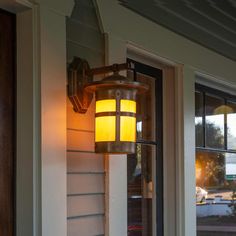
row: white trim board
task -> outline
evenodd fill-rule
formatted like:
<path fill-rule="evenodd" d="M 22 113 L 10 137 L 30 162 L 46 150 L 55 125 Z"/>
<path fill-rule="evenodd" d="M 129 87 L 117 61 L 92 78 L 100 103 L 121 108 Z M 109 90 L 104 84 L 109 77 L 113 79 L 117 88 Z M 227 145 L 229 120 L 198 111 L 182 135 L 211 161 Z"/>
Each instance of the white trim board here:
<path fill-rule="evenodd" d="M 208 87 L 223 91 L 224 92 L 234 95 L 236 95 L 236 83 L 231 83 L 227 81 L 222 80 L 212 76 L 207 75 L 202 73 L 196 72 L 195 77 L 195 82 Z"/>

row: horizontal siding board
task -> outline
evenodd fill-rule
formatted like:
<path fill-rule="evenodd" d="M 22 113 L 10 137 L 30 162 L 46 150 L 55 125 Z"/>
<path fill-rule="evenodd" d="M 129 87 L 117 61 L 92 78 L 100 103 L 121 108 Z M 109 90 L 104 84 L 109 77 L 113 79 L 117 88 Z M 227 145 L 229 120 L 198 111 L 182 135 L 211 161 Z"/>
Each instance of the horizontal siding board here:
<path fill-rule="evenodd" d="M 103 195 L 103 197 L 105 193 L 104 192 L 101 192 L 97 193 L 86 193 L 72 194 L 67 194 L 68 197 L 79 196 L 85 196 L 98 195 Z"/>
<path fill-rule="evenodd" d="M 104 214 L 104 195 L 91 195 L 85 196 L 81 195 L 83 196 L 76 196 L 68 197 L 67 200 L 67 217 L 81 216 L 85 215 L 100 214 Z"/>
<path fill-rule="evenodd" d="M 67 236 L 86 236 L 103 235 L 104 233 L 104 216 L 94 216 L 90 217 L 87 217 L 67 220 L 68 226 L 68 231 Z"/>
<path fill-rule="evenodd" d="M 67 213 L 68 219 L 67 236 L 100 236 L 104 235 L 104 162 L 103 155 L 94 153 L 94 125 L 95 101 L 93 100 L 86 114 L 75 113 L 69 99 L 67 99 Z M 97 17 L 97 13 L 92 0 L 75 0 L 75 6 L 72 13 L 71 18 L 67 18 L 67 63 L 71 62 L 74 56 L 78 56 L 87 60 L 91 68 L 95 67 L 104 66 L 105 50 L 104 36 L 99 29 L 99 23 Z M 94 79 L 100 79 L 100 76 L 94 76 Z"/>
<path fill-rule="evenodd" d="M 94 152 L 94 133 L 81 131 L 75 130 L 69 130 L 68 128 L 67 133 L 67 149 L 70 150 L 85 151 L 89 151 Z"/>
<path fill-rule="evenodd" d="M 68 21 L 69 21 L 67 25 L 67 33 L 68 35 L 67 40 L 70 41 L 75 42 L 79 42 L 80 45 L 84 45 L 86 47 L 100 52 L 101 53 L 105 52 L 104 51 L 104 36 L 98 31 L 92 28 L 87 27 L 86 25 L 79 22 L 75 21 L 69 19 Z"/>
<path fill-rule="evenodd" d="M 103 212 L 102 214 L 98 213 L 100 214 L 89 214 L 85 215 L 75 216 L 67 217 L 67 220 L 75 219 L 84 218 L 91 217 L 100 216 L 104 216 Z"/>
<path fill-rule="evenodd" d="M 103 193 L 104 191 L 104 174 L 94 174 L 96 175 L 90 174 L 85 175 L 83 174 L 75 174 L 73 175 L 67 175 L 67 194 L 76 194 L 95 193 Z"/>
<path fill-rule="evenodd" d="M 67 172 L 83 172 L 81 171 L 87 172 L 91 171 L 96 172 L 100 172 L 104 171 L 104 159 L 102 154 L 88 153 L 77 153 L 73 152 L 75 153 L 67 153 Z"/>
<path fill-rule="evenodd" d="M 86 113 L 87 114 L 83 114 L 77 113 L 73 110 L 73 107 L 68 98 L 67 101 L 67 127 L 68 129 L 72 129 L 85 130 L 94 131 L 95 119 L 94 121 L 95 105 L 95 101 L 93 100 L 88 109 Z"/>
<path fill-rule="evenodd" d="M 78 41 L 78 43 L 70 42 L 72 41 L 67 41 L 67 61 L 70 62 L 72 61 L 74 56 L 78 56 L 87 60 L 91 68 L 95 67 L 104 66 L 104 54 L 101 53 L 93 50 L 90 48 L 86 48 L 85 46 L 81 45 L 80 46 Z"/>

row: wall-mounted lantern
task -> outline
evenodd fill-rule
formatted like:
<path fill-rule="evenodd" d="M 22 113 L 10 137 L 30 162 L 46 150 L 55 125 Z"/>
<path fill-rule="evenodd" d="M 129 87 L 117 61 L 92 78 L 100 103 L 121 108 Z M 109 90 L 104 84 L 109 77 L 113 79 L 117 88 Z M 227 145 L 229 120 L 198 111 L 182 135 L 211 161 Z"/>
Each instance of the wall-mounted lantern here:
<path fill-rule="evenodd" d="M 129 68 L 128 63 L 120 64 L 115 64 L 111 66 L 102 67 L 100 68 L 90 69 L 88 63 L 84 60 L 75 57 L 68 69 L 68 96 L 73 105 L 75 111 L 81 113 L 85 113 L 87 110 L 93 98 L 93 93 L 95 93 L 96 104 L 95 117 L 95 153 L 135 153 L 136 133 L 136 100 L 137 94 L 148 90 L 148 85 L 135 81 L 131 81 L 118 73 L 121 70 L 125 70 Z M 113 74 L 99 81 L 93 81 L 93 75 L 109 73 L 109 72 L 113 72 Z"/>

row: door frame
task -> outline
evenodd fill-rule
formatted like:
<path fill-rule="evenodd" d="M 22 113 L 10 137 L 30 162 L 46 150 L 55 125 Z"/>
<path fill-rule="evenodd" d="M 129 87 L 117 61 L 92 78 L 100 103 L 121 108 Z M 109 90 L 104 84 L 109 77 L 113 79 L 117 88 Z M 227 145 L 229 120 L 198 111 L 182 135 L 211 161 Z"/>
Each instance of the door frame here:
<path fill-rule="evenodd" d="M 164 235 L 170 235 L 181 236 L 185 235 L 187 222 L 186 219 L 186 213 L 189 209 L 188 204 L 192 203 L 184 201 L 186 198 L 184 189 L 187 189 L 186 185 L 191 185 L 192 181 L 184 181 L 185 177 L 185 167 L 184 158 L 185 154 L 184 145 L 184 121 L 183 112 L 184 108 L 183 87 L 183 65 L 175 63 L 141 48 L 136 45 L 119 38 L 115 38 L 113 34 L 106 34 L 106 64 L 119 63 L 126 61 L 126 57 L 162 70 L 163 74 L 163 177 L 164 211 Z M 106 235 L 111 235 L 116 236 L 123 235 L 127 235 L 127 170 L 126 155 L 111 155 L 105 159 L 106 173 L 106 177 L 105 181 L 106 185 L 106 195 L 105 199 L 106 203 L 106 216 L 105 229 Z M 115 202 L 119 206 L 119 210 L 111 203 Z M 191 78 L 188 83 L 192 83 Z M 189 128 L 188 132 L 192 131 Z"/>
<path fill-rule="evenodd" d="M 133 59 L 162 70 L 162 91 L 163 129 L 163 143 L 162 141 L 163 148 L 162 153 L 163 163 L 162 161 L 163 169 L 162 177 L 163 183 L 163 231 L 164 235 L 177 235 L 181 236 L 184 235 L 182 225 L 184 218 L 182 210 L 184 206 L 182 201 L 184 192 L 182 183 L 183 175 L 182 168 L 180 168 L 183 163 L 182 154 L 179 153 L 181 140 L 178 137 L 180 130 L 175 129 L 178 127 L 181 117 L 180 118 L 182 107 L 179 94 L 179 87 L 175 85 L 180 84 L 182 77 L 182 65 L 173 62 L 140 48 L 136 45 L 129 43 L 127 46 L 127 55 Z"/>
<path fill-rule="evenodd" d="M 11 91 L 9 91 L 10 94 L 11 106 L 7 107 L 7 111 L 11 116 L 5 118 L 11 121 L 11 127 L 9 127 L 9 130 L 5 130 L 6 132 L 6 145 L 9 146 L 7 152 L 10 152 L 9 157 L 8 154 L 6 156 L 11 158 L 4 163 L 4 156 L 2 166 L 6 164 L 5 168 L 6 174 L 9 174 L 8 178 L 6 182 L 9 186 L 7 188 L 7 194 L 11 195 L 8 196 L 10 200 L 7 207 L 7 211 L 4 217 L 9 217 L 9 225 L 6 225 L 10 231 L 8 231 L 9 235 L 15 235 L 16 213 L 15 205 L 16 197 L 16 157 L 15 159 L 16 153 L 16 95 L 16 49 L 16 19 L 15 15 L 6 10 L 0 9 L 0 13 L 8 17 L 10 24 L 10 28 L 7 29 L 6 34 L 10 31 L 12 37 L 7 39 L 11 40 L 6 43 L 10 45 L 12 55 L 9 62 L 7 62 L 7 67 L 8 65 L 11 72 L 12 72 L 10 76 L 10 80 L 6 86 L 6 90 L 7 89 L 11 87 Z M 7 139 L 10 137 L 11 141 Z"/>

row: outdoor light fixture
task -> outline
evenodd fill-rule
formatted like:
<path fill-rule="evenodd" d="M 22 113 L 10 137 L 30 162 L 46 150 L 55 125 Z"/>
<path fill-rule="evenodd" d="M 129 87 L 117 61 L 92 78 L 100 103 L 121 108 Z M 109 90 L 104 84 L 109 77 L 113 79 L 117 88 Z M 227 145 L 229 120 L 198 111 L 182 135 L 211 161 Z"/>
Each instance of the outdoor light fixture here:
<path fill-rule="evenodd" d="M 95 153 L 135 153 L 136 133 L 136 100 L 137 94 L 148 90 L 148 85 L 135 81 L 129 81 L 126 77 L 119 75 L 119 71 L 128 69 L 128 65 L 127 63 L 92 69 L 90 69 L 88 64 L 85 60 L 75 57 L 68 69 L 68 96 L 73 105 L 75 111 L 81 113 L 86 113 L 87 110 L 93 98 L 93 93 L 95 93 L 96 104 L 95 115 Z M 113 72 L 113 74 L 99 81 L 93 81 L 93 75 L 109 73 L 109 72 Z"/>

